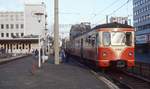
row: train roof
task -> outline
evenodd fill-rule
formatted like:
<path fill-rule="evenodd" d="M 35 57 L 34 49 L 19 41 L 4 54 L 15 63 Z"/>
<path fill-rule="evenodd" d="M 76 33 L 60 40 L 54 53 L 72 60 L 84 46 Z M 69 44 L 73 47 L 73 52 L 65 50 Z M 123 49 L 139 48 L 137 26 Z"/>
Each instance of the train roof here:
<path fill-rule="evenodd" d="M 131 26 L 126 24 L 122 24 L 115 22 L 111 23 L 98 25 L 91 29 L 92 30 L 87 30 L 89 31 L 82 33 L 84 34 L 79 34 L 74 37 L 75 38 L 81 36 L 94 30 L 96 30 L 102 28 L 134 28 Z"/>
<path fill-rule="evenodd" d="M 134 28 L 131 26 L 126 24 L 122 24 L 115 22 L 114 23 L 110 23 L 106 24 L 98 25 L 92 29 L 106 28 Z"/>

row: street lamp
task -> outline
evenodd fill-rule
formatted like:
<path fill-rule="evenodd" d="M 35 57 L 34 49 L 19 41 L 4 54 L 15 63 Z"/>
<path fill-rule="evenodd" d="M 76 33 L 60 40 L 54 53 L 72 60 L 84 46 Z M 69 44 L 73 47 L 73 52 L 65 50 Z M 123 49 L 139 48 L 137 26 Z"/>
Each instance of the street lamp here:
<path fill-rule="evenodd" d="M 41 12 L 37 13 L 34 13 L 34 16 L 35 14 L 38 18 L 38 19 L 39 24 L 41 21 L 42 15 L 44 15 L 44 13 L 39 13 Z"/>
<path fill-rule="evenodd" d="M 41 47 L 40 38 L 41 40 L 40 33 L 38 38 L 39 48 L 39 53 L 38 66 L 40 69 L 41 65 Z M 44 16 L 44 13 L 34 13 L 34 16 L 35 14 L 38 18 L 38 21 L 40 24 L 41 20 L 43 14 Z"/>

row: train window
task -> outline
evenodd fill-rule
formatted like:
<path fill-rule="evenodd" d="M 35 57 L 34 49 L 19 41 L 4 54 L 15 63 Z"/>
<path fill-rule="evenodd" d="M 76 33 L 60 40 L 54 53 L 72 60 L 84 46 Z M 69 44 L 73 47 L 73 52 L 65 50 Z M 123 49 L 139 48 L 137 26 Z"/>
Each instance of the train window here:
<path fill-rule="evenodd" d="M 105 46 L 109 46 L 111 44 L 110 33 L 108 32 L 104 32 L 103 35 L 103 43 Z"/>
<path fill-rule="evenodd" d="M 97 47 L 100 43 L 100 38 L 98 32 L 96 35 L 96 45 Z"/>
<path fill-rule="evenodd" d="M 94 48 L 95 45 L 95 41 L 96 43 L 95 38 L 96 37 L 92 37 L 91 39 L 91 43 Z"/>
<path fill-rule="evenodd" d="M 126 35 L 126 44 L 127 46 L 131 46 L 132 44 L 132 33 L 131 32 L 127 32 Z"/>
<path fill-rule="evenodd" d="M 90 41 L 91 37 L 90 35 L 88 38 L 88 40 L 89 44 L 91 40 Z"/>
<path fill-rule="evenodd" d="M 111 44 L 114 45 L 125 45 L 125 44 L 126 40 L 125 42 L 126 37 L 124 32 L 112 32 L 111 35 Z"/>

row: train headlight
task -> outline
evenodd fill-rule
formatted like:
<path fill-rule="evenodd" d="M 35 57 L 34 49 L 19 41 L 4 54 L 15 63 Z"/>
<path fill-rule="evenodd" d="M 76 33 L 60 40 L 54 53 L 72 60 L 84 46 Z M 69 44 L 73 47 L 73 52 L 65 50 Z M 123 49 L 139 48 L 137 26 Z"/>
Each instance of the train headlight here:
<path fill-rule="evenodd" d="M 127 55 L 132 56 L 133 54 L 133 52 L 129 52 L 129 54 Z"/>
<path fill-rule="evenodd" d="M 103 52 L 102 56 L 105 57 L 107 56 L 107 53 L 105 52 Z"/>

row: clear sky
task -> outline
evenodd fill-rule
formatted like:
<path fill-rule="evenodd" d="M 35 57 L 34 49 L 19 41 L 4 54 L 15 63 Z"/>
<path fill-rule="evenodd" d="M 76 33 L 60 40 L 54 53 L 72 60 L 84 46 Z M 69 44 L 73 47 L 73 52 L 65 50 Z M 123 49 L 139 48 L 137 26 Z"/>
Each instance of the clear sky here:
<path fill-rule="evenodd" d="M 105 18 L 107 14 L 108 15 L 110 16 L 108 17 L 115 16 L 131 16 L 128 18 L 132 18 L 132 0 L 130 0 L 130 2 L 116 12 L 112 14 L 111 13 L 120 7 L 125 3 L 128 1 L 128 0 L 59 0 L 59 2 L 60 24 L 74 24 L 82 22 L 90 22 L 93 24 L 99 24 L 104 23 L 106 22 Z M 50 29 L 54 21 L 53 20 L 53 12 L 54 4 L 53 6 L 54 0 L 0 0 L 0 11 L 23 11 L 24 5 L 24 3 L 40 3 L 38 2 L 43 1 L 46 3 L 47 7 L 48 17 L 49 27 Z M 112 15 L 109 15 L 110 13 Z M 68 26 L 65 27 L 68 28 Z M 64 29 L 66 28 L 64 27 L 63 27 Z M 66 30 L 67 32 L 69 31 L 67 30 Z"/>

